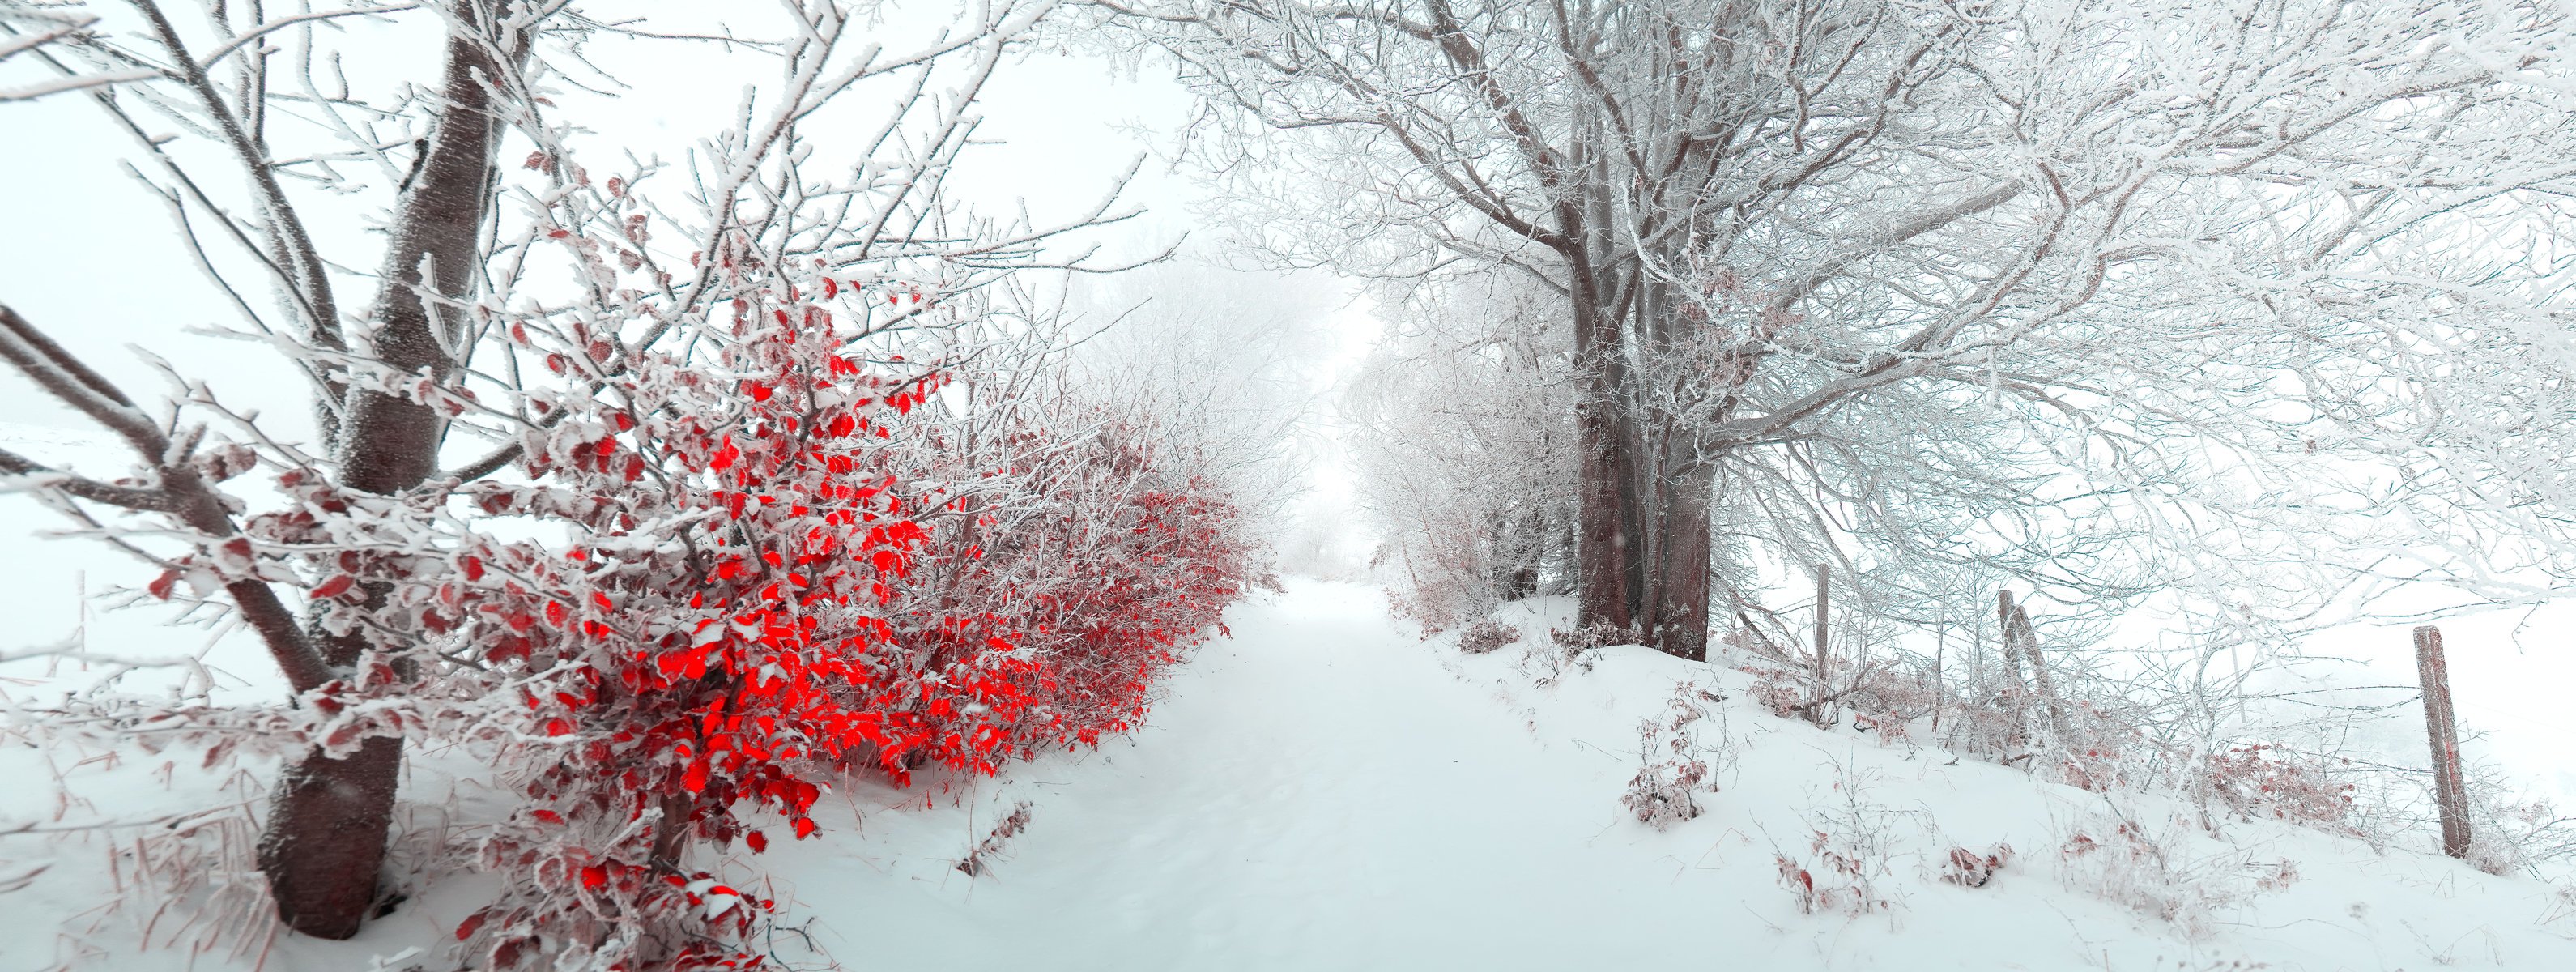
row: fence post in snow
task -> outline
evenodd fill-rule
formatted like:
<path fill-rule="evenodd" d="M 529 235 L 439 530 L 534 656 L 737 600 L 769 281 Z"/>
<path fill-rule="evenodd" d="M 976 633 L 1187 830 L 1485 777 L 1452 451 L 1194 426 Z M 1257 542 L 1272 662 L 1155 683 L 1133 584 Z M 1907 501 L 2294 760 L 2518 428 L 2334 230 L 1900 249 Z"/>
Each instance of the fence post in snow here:
<path fill-rule="evenodd" d="M 2467 800 L 2457 738 L 2455 717 L 2441 635 L 2436 626 L 2420 626 L 2413 630 L 2430 745 L 2436 797 L 2441 819 L 2443 853 L 2456 858 L 2466 858 L 2471 839 L 2466 806 Z"/>
<path fill-rule="evenodd" d="M 2024 606 L 2017 604 L 2012 608 L 2012 624 L 2023 659 L 2030 665 L 2032 681 L 2042 702 L 2047 708 L 2054 745 L 2065 746 L 2070 743 L 2066 713 L 2038 644 L 2036 633 Z"/>
<path fill-rule="evenodd" d="M 1999 588 L 1997 596 L 1998 644 L 2004 665 L 2002 694 L 2008 718 L 2006 746 L 2019 747 L 2027 742 L 2026 688 L 2021 667 L 2018 636 L 2014 622 L 2016 607 L 2008 590 Z"/>
<path fill-rule="evenodd" d="M 1816 686 L 1816 697 L 1811 719 L 1817 726 L 1826 724 L 1826 700 L 1830 695 L 1828 676 L 1828 629 L 1829 615 L 1828 584 L 1829 574 L 1826 566 L 1820 565 L 1816 568 L 1816 583 L 1813 673 Z"/>

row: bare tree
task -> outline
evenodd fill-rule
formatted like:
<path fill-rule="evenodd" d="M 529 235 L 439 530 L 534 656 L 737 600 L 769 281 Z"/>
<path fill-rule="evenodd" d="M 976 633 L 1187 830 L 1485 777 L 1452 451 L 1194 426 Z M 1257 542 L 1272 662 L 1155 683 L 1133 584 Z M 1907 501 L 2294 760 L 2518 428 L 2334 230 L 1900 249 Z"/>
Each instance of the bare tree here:
<path fill-rule="evenodd" d="M 1402 572 L 1410 589 L 1399 597 L 1414 619 L 1434 628 L 1469 624 L 1502 601 L 1573 590 L 1571 489 L 1575 480 L 1571 399 L 1571 351 L 1556 294 L 1522 273 L 1442 274 L 1389 295 L 1392 324 L 1352 379 L 1339 406 L 1359 484 L 1359 500 L 1382 540 L 1375 559 Z"/>
<path fill-rule="evenodd" d="M 1253 160 L 1256 130 L 1287 130 L 1332 190 L 1262 194 L 1323 226 L 1270 232 L 1276 255 L 1401 277 L 1459 262 L 1519 267 L 1563 291 L 1579 364 L 1581 575 L 1585 623 L 1638 624 L 1646 640 L 1685 656 L 1704 652 L 1713 519 L 1754 526 L 1781 563 L 1825 563 L 1907 597 L 1869 596 L 1916 622 L 1966 616 L 1972 593 L 2010 575 L 2108 611 L 2185 580 L 2202 603 L 2245 615 L 2265 587 L 2303 592 L 2260 612 L 2275 620 L 2317 608 L 2337 571 L 2393 546 L 2391 537 L 2340 536 L 2336 556 L 2295 540 L 2378 528 L 2319 522 L 2349 478 L 2315 457 L 2317 413 L 2380 413 L 2392 392 L 2368 362 L 2423 349 L 2388 317 L 2421 321 L 2445 299 L 2496 310 L 2554 292 L 2559 270 L 2464 241 L 2554 239 L 2564 126 L 2538 122 L 2565 90 L 2543 55 L 2566 29 L 2559 14 L 2519 4 L 2264 2 L 2222 12 L 2180 3 L 2076 2 L 1987 7 L 1891 0 L 1741 0 L 1623 4 L 1395 1 L 1137 4 L 1119 9 L 1209 100 L 1212 151 Z M 2408 246 L 2440 249 L 2413 285 L 2392 282 Z M 2233 486 L 2250 475 L 2283 491 L 2257 503 Z M 2442 334 L 2475 315 L 2440 308 Z"/>

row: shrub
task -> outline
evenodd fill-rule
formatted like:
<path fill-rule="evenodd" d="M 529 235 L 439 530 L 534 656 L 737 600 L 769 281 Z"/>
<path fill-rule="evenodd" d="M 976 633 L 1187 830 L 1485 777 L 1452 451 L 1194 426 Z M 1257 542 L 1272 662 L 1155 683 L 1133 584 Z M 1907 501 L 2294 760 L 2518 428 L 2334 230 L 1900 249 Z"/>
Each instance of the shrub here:
<path fill-rule="evenodd" d="M 1458 641 L 1460 650 L 1469 654 L 1485 654 L 1519 641 L 1523 635 L 1517 626 L 1504 624 L 1489 618 L 1477 620 L 1461 632 Z"/>
<path fill-rule="evenodd" d="M 2200 937 L 2212 931 L 2220 913 L 2251 894 L 2284 886 L 2296 877 L 2295 867 L 2257 865 L 2246 855 L 2231 848 L 2194 849 L 2194 828 L 2178 818 L 2157 829 L 2117 813 L 2093 815 L 2068 828 L 2060 846 L 2058 877 L 2063 885 L 2172 923 L 2189 936 Z"/>
<path fill-rule="evenodd" d="M 1000 852 L 1007 843 L 1027 826 L 1033 804 L 1023 799 L 1015 804 L 1011 813 L 993 827 L 985 839 L 972 848 L 955 866 L 955 870 L 971 876 L 981 876 L 988 868 L 987 860 Z"/>
<path fill-rule="evenodd" d="M 2320 761 L 2276 746 L 2254 743 L 2233 747 L 2207 760 L 2204 772 L 2207 791 L 2239 815 L 2252 819 L 2270 819 L 2341 831 L 2353 805 L 2353 785 L 2333 781 Z"/>
<path fill-rule="evenodd" d="M 1963 847 L 1952 847 L 1939 872 L 1939 879 L 1944 882 L 1971 888 L 1983 887 L 2009 862 L 2012 852 L 2008 844 L 1998 843 L 1981 854 Z"/>
<path fill-rule="evenodd" d="M 1088 745 L 1143 718 L 1158 674 L 1261 574 L 1239 514 L 1215 486 L 1158 460 L 1143 422 L 1097 422 L 1072 433 L 1004 411 L 973 447 L 938 415 L 945 374 L 934 368 L 862 364 L 829 299 L 854 285 L 779 272 L 729 254 L 732 328 L 710 327 L 690 356 L 618 350 L 574 323 L 514 322 L 507 338 L 564 379 L 554 391 L 528 390 L 523 408 L 547 419 L 523 433 L 517 479 L 466 482 L 442 497 L 391 499 L 357 493 L 291 468 L 277 479 L 289 508 L 249 519 L 239 565 L 221 550 L 180 558 L 154 591 L 207 587 L 242 569 L 307 576 L 325 630 L 396 633 L 427 651 L 373 650 L 290 721 L 263 730 L 343 753 L 376 735 L 413 734 L 476 745 L 526 802 L 467 848 L 480 869 L 503 877 L 504 893 L 456 929 L 475 966 L 736 967 L 757 960 L 742 948 L 772 901 L 682 862 L 692 842 L 767 850 L 766 817 L 796 839 L 816 832 L 811 806 L 841 773 L 866 769 L 903 785 L 924 766 L 980 775 L 1045 748 Z"/>
<path fill-rule="evenodd" d="M 1662 716 L 1641 720 L 1639 727 L 1640 768 L 1627 785 L 1620 802 L 1643 823 L 1660 831 L 1694 818 L 1703 812 L 1692 795 L 1697 792 L 1716 792 L 1713 763 L 1724 758 L 1727 749 L 1702 745 L 1697 733 L 1713 713 L 1709 705 L 1722 699 L 1692 683 L 1677 683 Z"/>
<path fill-rule="evenodd" d="M 1834 798 L 1817 802 L 1816 808 L 1802 815 L 1809 837 L 1802 856 L 1774 849 L 1781 884 L 1794 895 L 1801 913 L 1834 912 L 1854 916 L 1894 910 L 1898 904 L 1893 888 L 1883 887 L 1880 880 L 1891 874 L 1890 860 L 1899 841 L 1899 829 L 1930 830 L 1925 816 L 1918 812 L 1895 811 L 1868 800 L 1866 793 L 1873 777 L 1868 772 L 1856 773 L 1839 762 L 1835 764 Z"/>

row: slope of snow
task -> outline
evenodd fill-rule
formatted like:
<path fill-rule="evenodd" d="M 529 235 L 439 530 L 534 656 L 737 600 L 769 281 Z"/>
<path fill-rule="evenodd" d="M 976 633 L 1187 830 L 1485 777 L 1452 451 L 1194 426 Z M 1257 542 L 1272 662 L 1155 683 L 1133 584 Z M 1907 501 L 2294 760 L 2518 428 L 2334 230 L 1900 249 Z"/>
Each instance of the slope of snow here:
<path fill-rule="evenodd" d="M 2164 919 L 2061 886 L 2059 848 L 2079 829 L 2106 836 L 2104 798 L 1998 767 L 1775 718 L 1741 700 L 1745 676 L 1631 647 L 1609 649 L 1589 673 L 1572 670 L 1546 688 L 1516 669 L 1519 645 L 1474 658 L 1398 630 L 1372 588 L 1300 581 L 1278 603 L 1238 608 L 1233 630 L 1182 669 L 1147 728 L 1086 758 L 1021 769 L 952 808 L 869 816 L 856 833 L 771 864 L 816 917 L 818 936 L 840 957 L 888 963 L 1073 969 L 1610 968 L 1660 960 L 1724 960 L 1725 968 L 2211 968 L 2241 961 L 2279 968 L 2576 967 L 2576 944 L 2538 925 L 2559 906 L 2542 883 L 2488 876 L 2444 858 L 2274 825 L 2222 822 L 2223 842 L 2191 832 L 2169 834 L 2175 865 L 2208 897 L 2246 900 L 2212 907 L 2197 938 Z M 1637 726 L 1685 679 L 1721 689 L 1720 718 L 1736 757 L 1702 816 L 1660 833 L 1639 824 L 1616 801 L 1639 762 Z M 1874 882 L 1891 906 L 1866 915 L 1802 914 L 1779 880 L 1777 854 L 1814 866 L 1814 830 L 1879 830 L 1889 852 Z M 2002 841 L 2021 852 L 1983 889 L 1941 883 L 1931 870 L 1954 844 L 1983 849 Z M 1031 826 L 980 879 L 952 866 L 1009 805 L 1031 801 Z M 868 788 L 851 796 L 862 809 L 921 797 Z M 2256 886 L 2285 859 L 2297 876 L 2276 892 Z M 1543 639 L 1547 620 L 1534 605 L 1525 628 Z"/>
<path fill-rule="evenodd" d="M 1856 732 L 1777 719 L 1745 700 L 1747 675 L 1627 647 L 1538 684 L 1519 644 L 1473 658 L 1400 629 L 1375 588 L 1300 580 L 1282 597 L 1231 611 L 1232 630 L 1178 669 L 1147 727 L 1096 751 L 1012 768 L 1003 778 L 843 788 L 818 840 L 779 843 L 760 859 L 789 926 L 771 945 L 802 968 L 828 954 L 849 966 L 981 969 L 1581 969 L 1675 960 L 1735 969 L 2275 969 L 2576 968 L 2576 916 L 2539 881 L 2492 877 L 2445 858 L 2276 825 L 2220 821 L 2217 836 L 2163 821 L 2173 808 L 2133 799 L 2115 808 L 2159 836 L 2164 865 L 2112 868 L 2088 884 L 2063 848 L 2078 832 L 2106 839 L 2117 824 L 2104 797 Z M 350 944 L 281 937 L 238 954 L 108 950 L 90 968 L 251 969 L 366 969 L 366 956 L 438 943 L 473 904 L 471 880 L 433 889 Z M 1617 800 L 1640 763 L 1638 726 L 1687 680 L 1722 695 L 1699 734 L 1721 768 L 1703 815 L 1662 832 L 1641 825 Z M 55 927 L 111 890 L 80 864 L 103 850 L 66 850 L 24 891 L 0 894 L 0 970 L 44 968 L 54 957 Z M 1780 857 L 1823 875 L 1818 830 L 1833 851 L 1852 852 L 1882 907 L 1803 913 L 1781 880 Z M 1953 845 L 1985 850 L 2000 841 L 2018 853 L 1981 889 L 1941 883 L 1935 870 Z M 955 865 L 1020 800 L 1031 804 L 1029 823 L 970 877 Z M 1563 604 L 1518 606 L 1534 643 Z M 454 785 L 435 758 L 414 776 L 415 795 Z M 2184 900 L 2182 922 L 2125 903 Z M 176 791 L 153 785 L 154 799 L 189 799 L 185 769 Z M 0 773 L 29 769 L 24 752 L 0 756 Z M 2119 901 L 2068 886 L 2112 887 Z"/>

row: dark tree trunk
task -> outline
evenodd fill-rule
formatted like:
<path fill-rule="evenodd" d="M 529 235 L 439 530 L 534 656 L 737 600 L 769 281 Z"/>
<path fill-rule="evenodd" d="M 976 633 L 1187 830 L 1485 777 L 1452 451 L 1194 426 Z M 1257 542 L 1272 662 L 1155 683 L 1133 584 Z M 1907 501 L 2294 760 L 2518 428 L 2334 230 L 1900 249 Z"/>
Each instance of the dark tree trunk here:
<path fill-rule="evenodd" d="M 1491 526 L 1491 549 L 1489 586 L 1498 600 L 1507 602 L 1532 597 L 1536 592 L 1539 573 L 1538 562 L 1543 553 L 1545 541 L 1542 523 L 1534 511 L 1516 520 L 1504 515 L 1496 515 Z"/>
<path fill-rule="evenodd" d="M 1619 416 L 1622 387 L 1616 322 L 1591 303 L 1598 298 L 1587 268 L 1577 267 L 1573 295 L 1579 377 L 1576 417 L 1578 448 L 1576 567 L 1579 599 L 1577 625 L 1634 628 L 1635 579 L 1633 571 L 1633 480 L 1624 425 Z"/>
<path fill-rule="evenodd" d="M 1712 559 L 1710 524 L 1715 477 L 1713 467 L 1695 462 L 1672 476 L 1658 512 L 1658 558 L 1650 635 L 1652 645 L 1669 654 L 1695 661 L 1706 661 L 1708 649 Z"/>
<path fill-rule="evenodd" d="M 1662 406 L 1643 402 L 1633 407 L 1641 438 L 1630 451 L 1639 463 L 1637 516 L 1646 524 L 1640 610 L 1644 643 L 1675 656 L 1702 662 L 1707 658 L 1711 557 L 1709 530 L 1715 477 L 1714 467 L 1700 460 L 1693 434 L 1677 417 L 1654 410 Z M 1675 353 L 1691 335 L 1692 321 L 1685 318 L 1666 280 L 1642 273 L 1634 283 L 1635 336 L 1651 357 Z M 1681 264 L 1681 254 L 1667 252 L 1662 259 L 1667 266 Z"/>
<path fill-rule="evenodd" d="M 1579 457 L 1577 493 L 1578 543 L 1577 555 L 1578 628 L 1637 628 L 1642 562 L 1631 429 L 1625 418 L 1628 388 L 1623 326 L 1626 311 L 1616 282 L 1621 271 L 1612 232 L 1607 160 L 1593 148 L 1606 144 L 1604 122 L 1595 112 L 1581 111 L 1564 170 L 1576 192 L 1558 206 L 1571 305 L 1577 372 L 1576 432 Z"/>
<path fill-rule="evenodd" d="M 490 208 L 493 158 L 501 128 L 490 110 L 491 90 L 502 81 L 485 44 L 507 51 L 524 51 L 524 38 L 470 37 L 507 14 L 506 1 L 486 20 L 474 21 L 475 4 L 462 7 L 467 35 L 449 38 L 442 93 L 449 106 L 440 115 L 424 161 L 399 207 L 368 332 L 375 357 L 394 370 L 448 381 L 456 366 L 446 355 L 458 329 L 453 320 L 444 323 L 422 290 L 453 300 L 469 296 L 478 262 L 478 234 Z M 354 936 L 376 900 L 403 754 L 399 737 L 369 739 L 346 758 L 332 759 L 313 749 L 281 779 L 261 848 L 261 868 L 269 880 L 281 920 L 300 933 L 338 940 Z M 431 407 L 406 399 L 362 390 L 351 393 L 333 450 L 344 486 L 389 495 L 416 487 L 434 472 L 443 424 Z M 348 666 L 371 647 L 365 635 L 330 636 L 314 629 L 333 665 Z M 387 585 L 371 583 L 368 609 L 380 608 Z"/>

